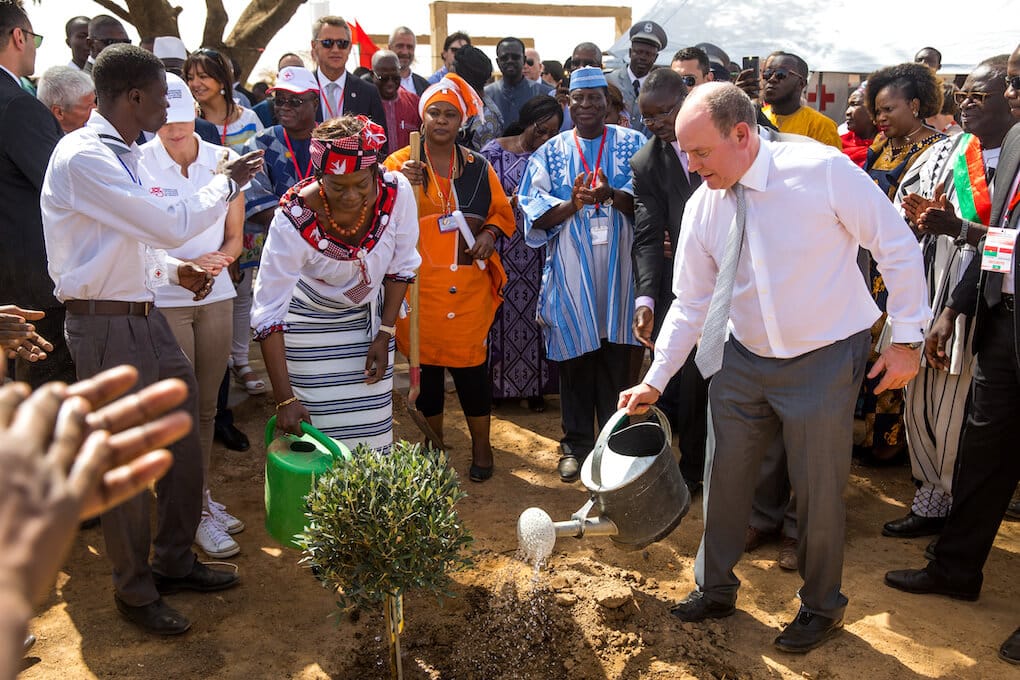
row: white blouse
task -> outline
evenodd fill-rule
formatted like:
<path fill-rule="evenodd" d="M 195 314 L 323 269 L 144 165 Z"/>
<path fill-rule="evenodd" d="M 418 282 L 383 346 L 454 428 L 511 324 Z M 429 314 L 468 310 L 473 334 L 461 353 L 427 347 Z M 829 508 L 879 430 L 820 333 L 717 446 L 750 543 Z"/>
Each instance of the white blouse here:
<path fill-rule="evenodd" d="M 385 278 L 412 281 L 421 262 L 417 249 L 419 225 L 412 187 L 402 174 L 386 172 L 383 181 L 397 184 L 397 195 L 390 214 L 375 218 L 382 223 L 377 242 L 369 249 L 359 248 L 352 259 L 338 259 L 323 252 L 328 241 L 322 240 L 318 248 L 312 246 L 287 215 L 283 214 L 284 206 L 278 208 L 271 223 L 263 249 L 259 272 L 255 282 L 250 324 L 256 338 L 264 337 L 274 330 L 286 330 L 284 322 L 295 286 L 300 278 L 322 295 L 355 307 L 373 302 Z M 302 208 L 292 203 L 290 209 L 301 212 Z"/>

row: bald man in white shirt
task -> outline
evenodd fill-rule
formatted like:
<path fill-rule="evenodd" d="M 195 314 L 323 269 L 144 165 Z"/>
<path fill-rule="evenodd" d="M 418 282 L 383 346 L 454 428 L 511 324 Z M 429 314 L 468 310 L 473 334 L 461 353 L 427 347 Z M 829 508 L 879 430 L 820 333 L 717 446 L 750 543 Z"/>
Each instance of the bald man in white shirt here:
<path fill-rule="evenodd" d="M 796 618 L 774 641 L 783 652 L 807 652 L 841 630 L 847 599 L 841 591 L 845 516 L 842 495 L 850 469 L 853 409 L 869 349 L 869 328 L 880 315 L 856 265 L 859 246 L 873 253 L 888 285 L 893 342 L 874 367 L 874 375 L 884 374 L 875 391 L 901 387 L 917 372 L 924 327 L 929 319 L 920 249 L 910 229 L 874 183 L 840 152 L 820 144 L 775 144 L 759 137 L 753 104 L 735 85 L 709 82 L 692 91 L 676 118 L 677 140 L 703 182 L 685 206 L 674 272 L 674 299 L 655 343 L 655 359 L 643 383 L 622 393 L 619 406 L 637 414 L 654 402 L 702 336 L 694 359 L 705 377 L 713 376 L 709 393 L 716 443 L 705 469 L 705 531 L 695 564 L 696 590 L 671 610 L 685 622 L 732 615 L 740 582 L 732 571 L 741 555 L 758 472 L 767 448 L 780 433 L 787 451 L 787 467 L 797 503 L 802 606 Z"/>

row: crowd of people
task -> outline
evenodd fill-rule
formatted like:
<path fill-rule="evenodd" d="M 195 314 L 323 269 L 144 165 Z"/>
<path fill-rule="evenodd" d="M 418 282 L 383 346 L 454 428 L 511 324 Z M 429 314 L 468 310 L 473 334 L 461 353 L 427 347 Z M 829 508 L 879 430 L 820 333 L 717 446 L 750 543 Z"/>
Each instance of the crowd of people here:
<path fill-rule="evenodd" d="M 39 37 L 18 0 L 0 0 L 0 221 L 6 240 L 0 276 L 0 338 L 18 380 L 0 391 L 0 486 L 19 483 L 8 469 L 68 476 L 68 489 L 55 489 L 46 563 L 0 618 L 18 636 L 62 559 L 78 520 L 100 514 L 119 613 L 147 632 L 184 633 L 191 622 L 162 598 L 179 590 L 216 591 L 236 585 L 238 575 L 202 564 L 193 545 L 213 559 L 235 556 L 244 522 L 215 499 L 208 480 L 214 439 L 235 450 L 250 448 L 226 403 L 231 380 L 250 394 L 272 393 L 279 429 L 298 434 L 306 422 L 353 450 L 361 443 L 384 455 L 393 442 L 394 352 L 422 357 L 419 409 L 439 443 L 443 434 L 446 374 L 452 377 L 472 440 L 469 480 L 483 484 L 497 470 L 489 435 L 492 409 L 508 399 L 542 412 L 557 393 L 562 427 L 557 475 L 574 483 L 602 428 L 619 408 L 635 415 L 658 403 L 677 434 L 681 472 L 693 492 L 704 491 L 704 533 L 695 563 L 696 589 L 671 610 L 685 622 L 732 615 L 740 583 L 732 570 L 742 553 L 779 541 L 778 564 L 802 575 L 801 610 L 775 641 L 786 652 L 807 652 L 840 632 L 848 599 L 842 591 L 846 488 L 852 457 L 872 466 L 909 461 L 916 491 L 908 514 L 881 527 L 887 537 L 933 536 L 925 569 L 889 571 L 886 584 L 907 592 L 977 599 L 986 558 L 1020 479 L 1015 411 L 1020 401 L 1020 324 L 1014 307 L 1020 142 L 1020 50 L 982 60 L 958 87 L 940 79 L 941 55 L 933 48 L 870 74 L 851 92 L 842 126 L 805 104 L 810 67 L 800 56 L 779 50 L 742 69 L 709 42 L 679 49 L 668 67 L 655 67 L 669 38 L 654 21 L 634 25 L 626 65 L 606 72 L 598 45 L 581 41 L 564 63 L 546 60 L 515 36 L 498 41 L 495 64 L 460 31 L 444 39 L 441 68 L 428 77 L 414 73 L 415 33 L 399 26 L 362 72 L 348 70 L 352 30 L 341 16 L 322 16 L 312 25 L 308 55 L 284 54 L 273 82 L 246 89 L 237 63 L 218 47 L 189 51 L 178 37 L 157 36 L 134 45 L 113 16 L 73 17 L 65 27 L 72 62 L 47 70 L 31 89 Z M 999 649 L 1003 660 L 1020 664 L 1020 628 Z M 250 366 L 250 340 L 259 342 L 267 376 Z M 150 531 L 150 494 L 138 492 L 155 479 L 156 534 Z M 6 638 L 0 676 L 18 654 Z M 44 514 L 3 494 L 16 512 Z M 90 463 L 104 446 L 123 453 Z M 184 414 L 159 417 L 180 403 Z"/>

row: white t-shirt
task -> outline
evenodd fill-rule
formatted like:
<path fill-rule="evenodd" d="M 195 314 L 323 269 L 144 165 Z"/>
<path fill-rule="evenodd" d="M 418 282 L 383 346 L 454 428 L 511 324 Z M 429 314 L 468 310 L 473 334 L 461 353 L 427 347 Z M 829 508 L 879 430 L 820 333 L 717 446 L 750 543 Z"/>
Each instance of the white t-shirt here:
<path fill-rule="evenodd" d="M 142 158 L 139 165 L 139 170 L 152 199 L 177 202 L 209 183 L 213 177 L 224 148 L 210 144 L 196 136 L 199 144 L 198 158 L 188 168 L 188 178 L 182 175 L 178 164 L 169 155 L 158 136 L 141 147 Z M 223 269 L 214 281 L 213 289 L 207 297 L 200 301 L 194 301 L 192 292 L 179 285 L 160 286 L 155 289 L 156 306 L 164 308 L 200 306 L 232 298 L 237 296 L 227 270 Z M 226 214 L 229 204 L 224 202 L 207 229 L 181 246 L 167 251 L 171 255 L 182 260 L 191 260 L 207 253 L 219 250 L 224 240 Z M 232 159 L 239 157 L 234 151 L 228 150 Z"/>

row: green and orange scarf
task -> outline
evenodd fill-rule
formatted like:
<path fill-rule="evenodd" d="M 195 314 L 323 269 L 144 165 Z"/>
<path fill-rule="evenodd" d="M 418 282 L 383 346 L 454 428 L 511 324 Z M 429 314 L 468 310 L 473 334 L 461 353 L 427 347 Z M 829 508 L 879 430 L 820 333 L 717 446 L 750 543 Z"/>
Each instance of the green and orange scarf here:
<path fill-rule="evenodd" d="M 960 214 L 963 219 L 989 226 L 991 211 L 991 199 L 979 140 L 972 134 L 962 132 L 960 144 L 964 147 L 964 152 L 958 155 L 954 163 L 953 178 Z"/>

